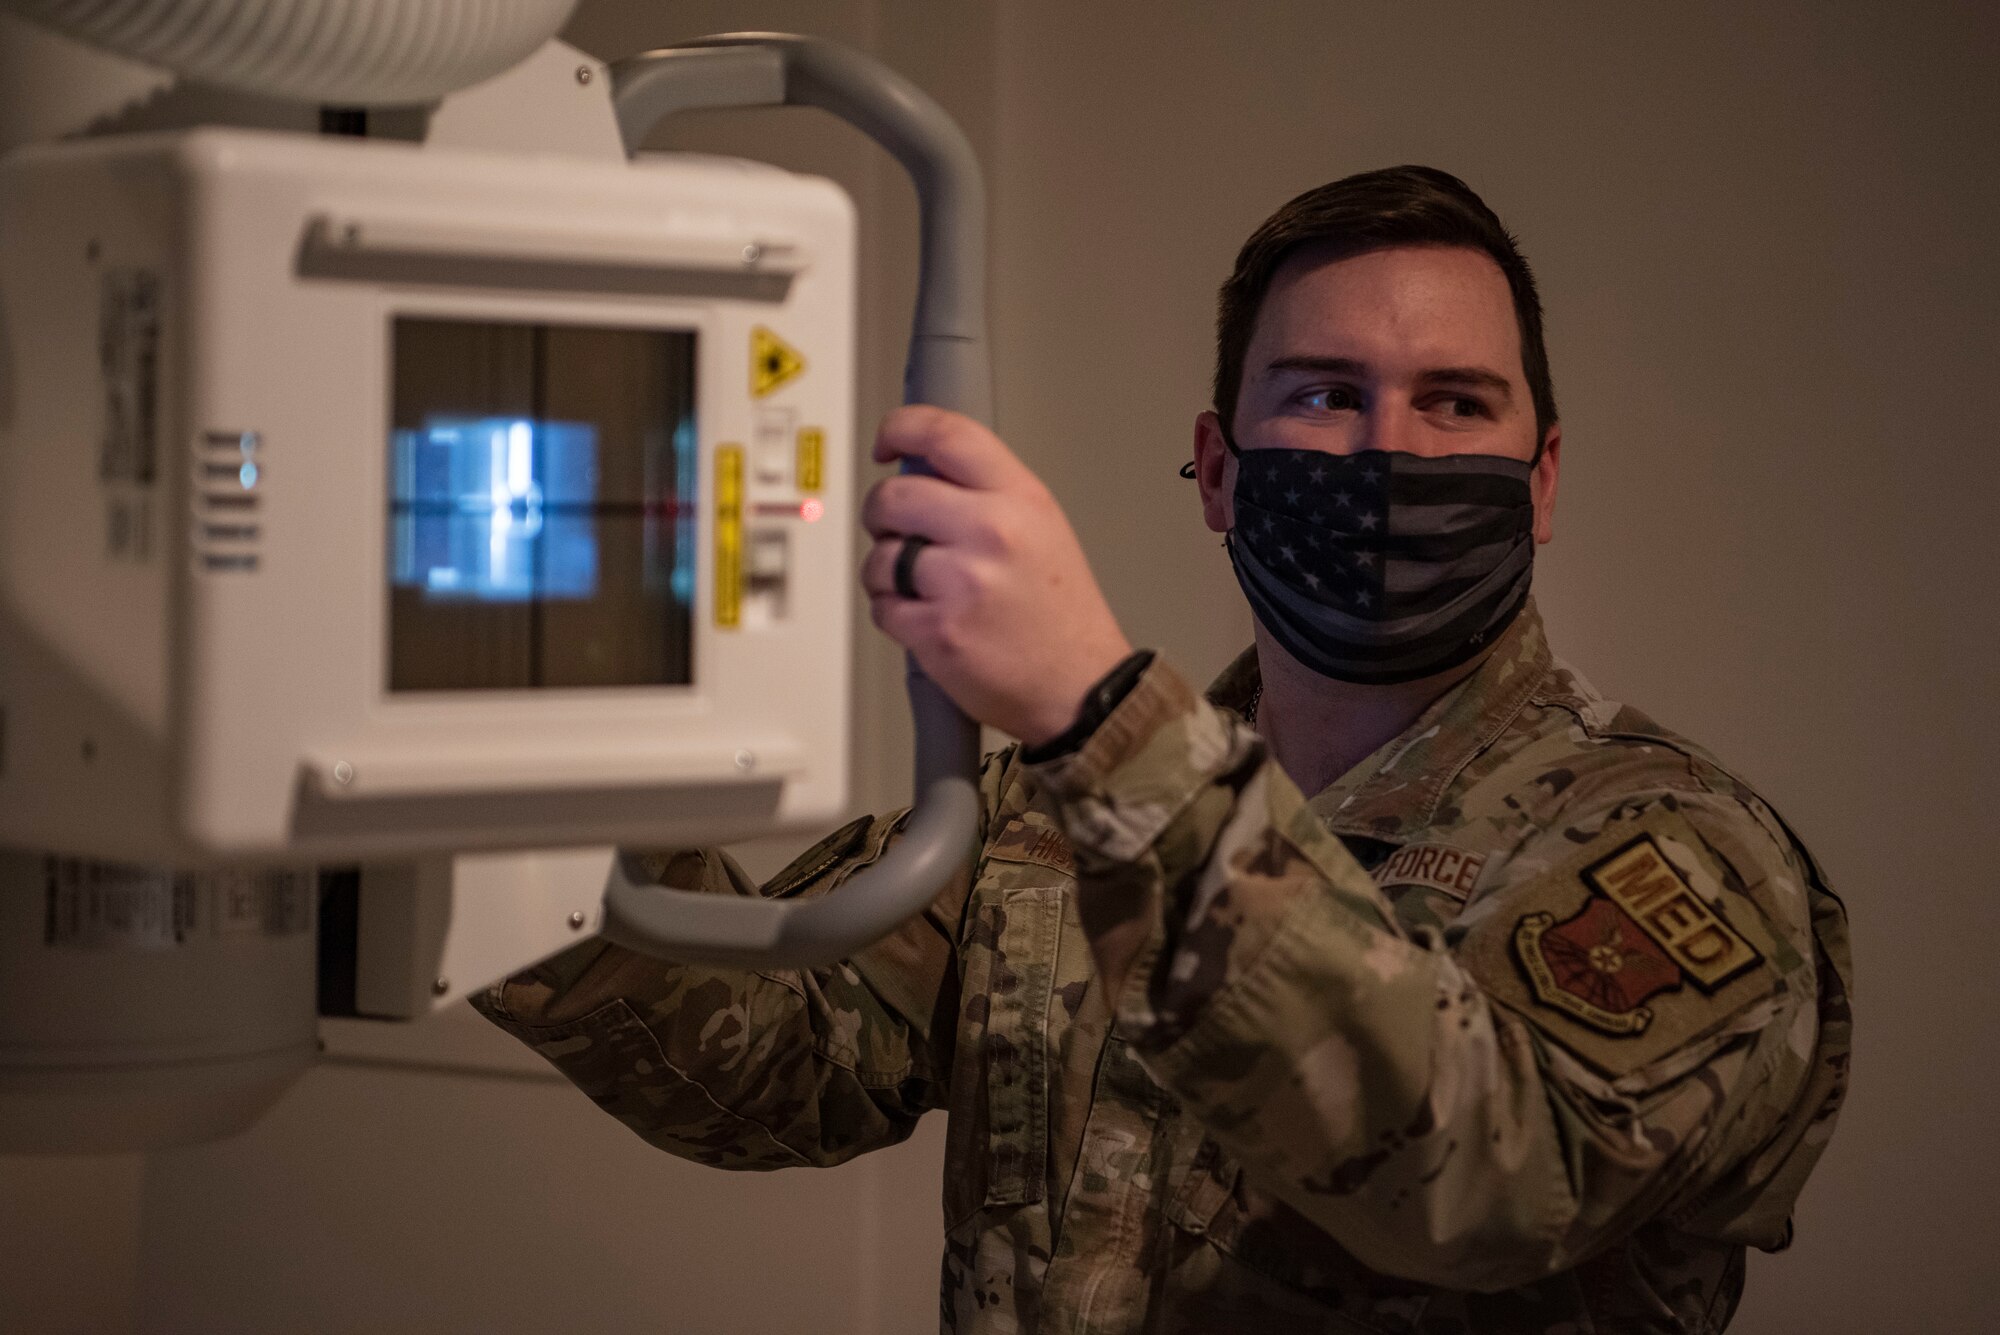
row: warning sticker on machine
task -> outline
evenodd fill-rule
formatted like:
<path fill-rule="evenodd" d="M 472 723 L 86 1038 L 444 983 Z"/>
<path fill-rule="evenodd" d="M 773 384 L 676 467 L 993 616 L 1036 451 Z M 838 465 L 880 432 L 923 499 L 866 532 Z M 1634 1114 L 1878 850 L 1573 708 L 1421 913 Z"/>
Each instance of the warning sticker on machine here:
<path fill-rule="evenodd" d="M 99 354 L 105 399 L 104 429 L 100 449 L 100 474 L 106 481 L 121 480 L 150 485 L 156 477 L 160 317 L 160 281 L 157 274 L 141 269 L 113 269 L 104 274 L 100 305 Z"/>
<path fill-rule="evenodd" d="M 740 623 L 744 577 L 743 564 L 744 448 L 737 444 L 722 444 L 716 450 L 715 518 L 715 572 L 714 613 L 718 626 L 735 629 Z"/>
<path fill-rule="evenodd" d="M 804 372 L 807 365 L 802 354 L 764 326 L 757 326 L 752 329 L 750 383 L 753 396 L 763 397 Z"/>
<path fill-rule="evenodd" d="M 152 491 L 158 469 L 161 290 L 159 274 L 143 269 L 110 269 L 103 276 L 100 301 L 98 344 L 104 407 L 98 471 L 106 490 L 106 548 L 114 558 L 148 560 L 153 548 Z"/>
<path fill-rule="evenodd" d="M 825 431 L 817 427 L 802 427 L 797 434 L 796 457 L 797 487 L 803 492 L 817 492 L 822 488 L 825 445 Z"/>
<path fill-rule="evenodd" d="M 315 909 L 316 877 L 306 871 L 237 871 L 184 873 L 118 864 L 52 857 L 45 860 L 45 944 L 83 950 L 155 951 L 172 949 L 196 939 L 248 935 L 271 937 L 292 936 L 310 931 Z"/>

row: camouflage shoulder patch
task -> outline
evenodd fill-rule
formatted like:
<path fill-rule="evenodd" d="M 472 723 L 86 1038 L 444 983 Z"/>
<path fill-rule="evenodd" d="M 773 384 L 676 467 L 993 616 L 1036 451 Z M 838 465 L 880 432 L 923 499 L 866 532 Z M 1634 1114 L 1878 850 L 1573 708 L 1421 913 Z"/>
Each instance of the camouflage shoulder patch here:
<path fill-rule="evenodd" d="M 1663 1057 L 1775 991 L 1780 975 L 1771 958 L 1774 943 L 1753 904 L 1723 887 L 1701 837 L 1683 815 L 1658 808 L 1638 820 L 1613 823 L 1564 863 L 1532 881 L 1492 892 L 1493 906 L 1460 947 L 1460 960 L 1495 999 L 1524 1014 L 1537 1028 L 1614 1079 Z"/>
<path fill-rule="evenodd" d="M 1487 860 L 1487 855 L 1439 843 L 1415 843 L 1400 848 L 1381 863 L 1373 873 L 1378 885 L 1386 889 L 1410 884 L 1436 890 L 1462 902 L 1466 900 Z"/>
<path fill-rule="evenodd" d="M 1075 863 L 1072 847 L 1063 832 L 1054 826 L 1017 817 L 1009 820 L 989 841 L 984 853 L 988 858 L 1041 865 L 1070 876 L 1075 876 Z"/>

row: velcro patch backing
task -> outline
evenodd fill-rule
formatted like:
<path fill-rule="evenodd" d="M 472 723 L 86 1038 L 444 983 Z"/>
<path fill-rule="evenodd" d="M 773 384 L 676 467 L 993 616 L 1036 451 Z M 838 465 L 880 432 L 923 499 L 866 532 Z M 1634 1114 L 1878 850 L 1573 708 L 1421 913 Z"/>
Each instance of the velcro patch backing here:
<path fill-rule="evenodd" d="M 1520 1012 L 1544 1032 L 1613 1078 L 1657 1060 L 1774 992 L 1780 974 L 1769 957 L 1773 943 L 1755 906 L 1724 887 L 1704 841 L 1683 816 L 1657 808 L 1639 820 L 1612 824 L 1560 866 L 1528 882 L 1487 892 L 1480 905 L 1487 910 L 1459 948 L 1459 959 L 1494 998 Z"/>
<path fill-rule="evenodd" d="M 1038 864 L 1071 876 L 1076 873 L 1073 850 L 1062 831 L 1052 826 L 1015 818 L 1010 820 L 997 835 L 989 839 L 985 852 L 989 858 Z"/>

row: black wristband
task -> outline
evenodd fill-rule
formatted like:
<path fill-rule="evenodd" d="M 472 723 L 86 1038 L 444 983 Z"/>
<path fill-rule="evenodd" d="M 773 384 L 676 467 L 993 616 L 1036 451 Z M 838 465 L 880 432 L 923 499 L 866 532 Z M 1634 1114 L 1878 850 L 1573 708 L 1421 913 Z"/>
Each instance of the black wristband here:
<path fill-rule="evenodd" d="M 1080 749 L 1131 691 L 1156 656 L 1152 649 L 1137 650 L 1122 661 L 1087 691 L 1077 718 L 1064 732 L 1040 744 L 1023 746 L 1019 754 L 1022 763 L 1034 764 L 1056 759 Z"/>

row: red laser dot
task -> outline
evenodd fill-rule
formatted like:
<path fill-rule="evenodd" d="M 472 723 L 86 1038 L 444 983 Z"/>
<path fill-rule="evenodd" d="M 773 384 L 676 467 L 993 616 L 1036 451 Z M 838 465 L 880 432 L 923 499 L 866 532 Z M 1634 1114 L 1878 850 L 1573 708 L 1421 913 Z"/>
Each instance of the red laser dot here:
<path fill-rule="evenodd" d="M 823 517 L 825 510 L 823 502 L 815 498 L 811 498 L 802 502 L 799 508 L 800 517 L 807 522 L 815 522 Z"/>

